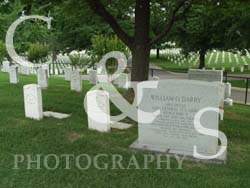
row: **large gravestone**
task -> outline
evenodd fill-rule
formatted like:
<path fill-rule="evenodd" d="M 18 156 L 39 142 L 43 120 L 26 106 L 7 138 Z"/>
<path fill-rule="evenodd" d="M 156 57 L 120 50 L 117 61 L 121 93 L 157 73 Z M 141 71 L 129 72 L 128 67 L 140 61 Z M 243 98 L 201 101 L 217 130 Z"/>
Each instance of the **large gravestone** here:
<path fill-rule="evenodd" d="M 10 66 L 9 71 L 9 79 L 11 84 L 18 84 L 19 80 L 18 75 L 18 67 L 16 66 Z"/>
<path fill-rule="evenodd" d="M 108 92 L 99 90 L 95 90 L 93 91 L 89 91 L 87 94 L 87 109 L 88 121 L 88 125 L 89 129 L 96 130 L 102 132 L 109 132 L 111 128 L 110 125 L 110 111 L 109 96 Z"/>
<path fill-rule="evenodd" d="M 131 145 L 131 148 L 142 150 L 146 150 L 163 153 L 184 155 L 192 158 L 194 146 L 197 146 L 198 153 L 209 156 L 216 154 L 218 149 L 218 140 L 216 137 L 208 136 L 204 134 L 200 134 L 194 127 L 194 120 L 196 113 L 205 108 L 210 107 L 219 109 L 221 98 L 221 84 L 215 82 L 213 83 L 197 81 L 179 80 L 164 80 L 160 81 L 157 89 L 143 89 L 143 93 L 138 90 L 138 97 L 142 97 L 142 101 L 138 105 L 140 110 L 148 112 L 153 112 L 160 109 L 160 115 L 150 124 L 138 123 L 138 139 L 135 143 Z M 219 115 L 215 112 L 210 111 L 203 114 L 201 121 L 201 125 L 209 129 L 218 130 L 219 128 Z M 145 118 L 139 111 L 138 117 L 140 123 Z M 225 160 L 225 155 L 222 155 L 217 161 Z"/>
<path fill-rule="evenodd" d="M 40 86 L 35 84 L 30 84 L 32 85 L 25 85 L 24 88 L 24 96 L 25 112 L 25 116 L 28 118 L 32 119 L 39 120 L 43 119 L 43 108 L 42 97 L 41 88 Z"/>
<path fill-rule="evenodd" d="M 71 89 L 72 91 L 81 92 L 82 90 L 82 84 L 81 73 L 77 70 L 75 70 L 71 72 Z"/>
<path fill-rule="evenodd" d="M 88 74 L 89 76 L 89 83 L 93 85 L 95 85 L 97 82 L 97 71 L 93 70 L 89 70 Z"/>
<path fill-rule="evenodd" d="M 72 68 L 70 67 L 66 67 L 64 70 L 64 76 L 66 81 L 70 81 L 71 80 L 71 76 Z"/>
<path fill-rule="evenodd" d="M 37 77 L 38 85 L 40 85 L 42 89 L 44 89 L 48 88 L 48 70 L 43 68 L 39 68 L 37 72 Z"/>
<path fill-rule="evenodd" d="M 3 61 L 2 64 L 2 72 L 9 72 L 10 64 L 10 62 L 8 61 Z"/>
<path fill-rule="evenodd" d="M 204 70 L 194 69 L 190 69 L 188 73 L 188 79 L 191 80 L 205 81 L 212 82 L 221 82 L 222 84 L 223 80 L 223 71 L 221 70 Z"/>

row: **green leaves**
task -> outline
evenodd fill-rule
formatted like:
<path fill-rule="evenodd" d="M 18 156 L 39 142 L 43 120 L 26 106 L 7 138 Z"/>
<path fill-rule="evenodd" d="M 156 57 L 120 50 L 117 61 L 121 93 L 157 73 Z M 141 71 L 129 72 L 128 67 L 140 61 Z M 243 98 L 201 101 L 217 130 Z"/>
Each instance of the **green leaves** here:
<path fill-rule="evenodd" d="M 4 45 L 3 41 L 0 40 L 0 62 L 2 62 L 7 55 L 5 44 Z"/>
<path fill-rule="evenodd" d="M 34 63 L 45 63 L 47 60 L 47 58 L 49 54 L 49 49 L 48 45 L 39 43 L 33 43 L 35 44 L 30 44 L 30 46 L 28 50 L 28 60 Z"/>
<path fill-rule="evenodd" d="M 119 51 L 124 52 L 127 56 L 129 53 L 129 51 L 126 45 L 116 36 L 110 36 L 110 37 L 103 35 L 94 35 L 91 41 L 92 43 L 91 54 L 92 52 L 92 58 L 98 61 L 102 58 L 102 56 L 109 52 L 114 51 Z"/>

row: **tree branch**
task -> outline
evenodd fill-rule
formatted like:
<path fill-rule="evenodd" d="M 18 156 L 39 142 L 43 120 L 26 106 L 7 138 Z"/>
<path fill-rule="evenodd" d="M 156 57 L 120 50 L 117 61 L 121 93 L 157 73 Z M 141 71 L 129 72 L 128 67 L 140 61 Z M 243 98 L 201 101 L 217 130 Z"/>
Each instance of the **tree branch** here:
<path fill-rule="evenodd" d="M 128 35 L 121 27 L 118 23 L 116 19 L 112 16 L 100 1 L 101 0 L 86 0 L 87 3 L 94 13 L 95 13 L 104 19 L 104 21 L 108 23 L 111 27 L 113 30 L 122 41 L 130 48 L 134 47 L 133 46 L 134 38 Z"/>
<path fill-rule="evenodd" d="M 172 13 L 170 19 L 166 24 L 164 28 L 161 33 L 157 35 L 154 39 L 151 40 L 150 44 L 151 46 L 158 43 L 159 41 L 169 33 L 177 18 L 177 14 L 181 8 L 185 5 L 186 2 L 188 2 L 188 0 L 179 0 L 179 3 L 178 4 Z"/>

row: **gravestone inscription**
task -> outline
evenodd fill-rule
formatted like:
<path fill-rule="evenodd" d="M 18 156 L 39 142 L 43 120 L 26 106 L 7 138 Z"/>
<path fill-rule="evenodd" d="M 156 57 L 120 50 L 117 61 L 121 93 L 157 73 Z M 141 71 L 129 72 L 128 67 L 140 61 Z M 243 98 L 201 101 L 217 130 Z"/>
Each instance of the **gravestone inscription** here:
<path fill-rule="evenodd" d="M 131 148 L 142 150 L 149 150 L 163 153 L 184 155 L 192 157 L 194 146 L 197 146 L 198 152 L 204 155 L 216 155 L 218 148 L 218 138 L 199 133 L 195 128 L 194 123 L 195 115 L 202 109 L 210 107 L 219 109 L 221 101 L 221 84 L 217 82 L 212 83 L 199 81 L 177 80 L 160 80 L 157 89 L 143 89 L 143 92 L 138 88 L 138 98 L 142 97 L 142 101 L 138 105 L 140 110 L 143 110 L 147 112 L 153 112 L 157 110 L 161 111 L 160 115 L 150 124 L 139 123 L 145 118 L 144 116 L 138 112 L 138 118 L 139 122 L 138 127 L 138 139 L 135 143 L 131 145 Z M 201 124 L 208 129 L 218 130 L 219 126 L 219 113 L 209 111 L 209 112 L 204 113 L 201 119 Z M 218 159 L 219 160 L 225 160 L 225 154 Z"/>

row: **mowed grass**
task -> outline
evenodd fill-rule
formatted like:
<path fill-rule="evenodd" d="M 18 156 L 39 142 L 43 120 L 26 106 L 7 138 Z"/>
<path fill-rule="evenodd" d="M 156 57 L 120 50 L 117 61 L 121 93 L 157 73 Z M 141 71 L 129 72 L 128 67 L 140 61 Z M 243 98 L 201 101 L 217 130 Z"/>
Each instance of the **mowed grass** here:
<path fill-rule="evenodd" d="M 212 55 L 211 60 L 210 57 L 212 53 L 207 53 L 206 58 L 206 67 L 207 69 L 211 69 L 215 68 L 217 70 L 222 70 L 223 66 L 228 73 L 239 74 L 246 74 L 250 73 L 250 71 L 247 66 L 244 68 L 244 72 L 241 72 L 241 71 L 240 67 L 244 66 L 243 56 L 239 55 L 241 54 L 236 54 L 238 58 L 238 63 L 234 54 L 229 52 L 225 52 L 224 58 L 224 62 L 222 52 L 218 52 L 217 52 Z M 161 58 L 160 59 L 156 59 L 156 55 L 151 55 L 151 62 L 160 66 L 161 67 L 170 71 L 183 72 L 187 72 L 189 68 L 192 68 L 197 69 L 199 66 L 199 57 L 196 55 L 190 62 L 190 58 L 186 59 L 183 64 L 179 65 L 177 60 L 171 62 L 168 54 L 161 54 Z M 250 56 L 244 56 L 245 60 L 248 65 L 250 65 Z M 234 71 L 233 73 L 231 67 L 234 67 Z M 229 55 L 231 55 L 231 62 L 229 56 Z M 217 57 L 217 53 L 218 53 L 218 57 Z"/>
<path fill-rule="evenodd" d="M 189 187 L 198 188 L 202 187 L 221 188 L 225 188 L 232 187 L 236 188 L 249 187 L 250 182 L 250 108 L 246 106 L 236 105 L 233 107 L 226 107 L 225 112 L 225 119 L 220 125 L 220 129 L 227 135 L 229 144 L 228 151 L 228 160 L 226 165 L 207 164 L 185 161 L 181 170 L 177 170 L 177 163 L 173 158 L 171 161 L 171 170 L 164 169 L 156 170 L 156 162 L 152 162 L 147 170 L 136 170 L 132 165 L 131 169 L 113 169 L 110 167 L 106 170 L 98 170 L 92 166 L 87 170 L 81 170 L 72 164 L 70 170 L 65 169 L 65 160 L 61 160 L 58 168 L 54 170 L 47 170 L 42 164 L 40 170 L 31 169 L 27 170 L 27 163 L 20 163 L 20 170 L 14 170 L 14 159 L 13 155 L 18 154 L 43 155 L 54 154 L 59 156 L 65 154 L 75 155 L 86 154 L 93 156 L 100 154 L 118 154 L 123 156 L 122 164 L 126 168 L 131 157 L 135 155 L 140 166 L 143 167 L 145 153 L 132 151 L 129 149 L 129 145 L 133 143 L 137 137 L 137 127 L 122 131 L 117 130 L 113 130 L 109 133 L 102 133 L 88 130 L 87 125 L 87 117 L 83 107 L 83 99 L 90 86 L 84 81 L 84 92 L 79 94 L 70 91 L 69 87 L 69 83 L 60 78 L 50 77 L 50 87 L 43 91 L 43 96 L 44 110 L 54 111 L 73 114 L 70 118 L 65 120 L 58 120 L 51 118 L 46 118 L 41 121 L 33 121 L 24 117 L 23 93 L 23 85 L 28 84 L 35 83 L 37 79 L 33 76 L 20 76 L 20 84 L 16 85 L 10 85 L 8 81 L 8 75 L 0 72 L 0 188 L 7 188 L 102 188 L 142 188 Z M 107 158 L 100 162 L 106 162 L 111 165 L 111 158 Z M 48 162 L 53 167 L 54 160 Z M 114 108 L 112 108 L 113 113 L 118 111 Z M 31 167 L 35 167 L 34 163 Z"/>

